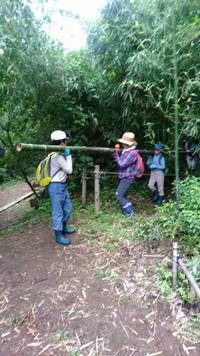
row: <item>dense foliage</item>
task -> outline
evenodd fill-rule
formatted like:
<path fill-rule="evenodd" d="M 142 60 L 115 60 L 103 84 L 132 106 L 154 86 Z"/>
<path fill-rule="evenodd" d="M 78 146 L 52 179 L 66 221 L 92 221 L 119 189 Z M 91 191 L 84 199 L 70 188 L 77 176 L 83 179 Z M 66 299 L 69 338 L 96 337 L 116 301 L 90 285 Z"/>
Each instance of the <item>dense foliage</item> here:
<path fill-rule="evenodd" d="M 198 138 L 199 134 L 199 118 L 200 72 L 199 55 L 200 27 L 199 4 L 198 0 L 167 0 L 109 0 L 103 10 L 100 19 L 91 26 L 88 32 L 88 49 L 66 54 L 61 45 L 52 41 L 41 29 L 41 24 L 36 18 L 25 0 L 1 0 L 0 15 L 1 19 L 0 26 L 1 37 L 0 44 L 0 128 L 1 146 L 7 147 L 6 154 L 0 165 L 11 169 L 16 174 L 18 167 L 12 151 L 13 143 L 20 141 L 41 143 L 49 141 L 49 134 L 55 128 L 71 130 L 72 144 L 105 145 L 113 144 L 123 131 L 130 130 L 135 132 L 140 147 L 147 146 L 155 139 L 161 141 L 173 149 L 174 145 L 174 89 L 173 76 L 174 59 L 172 49 L 172 38 L 176 31 L 179 96 L 179 114 L 181 133 L 190 134 Z M 32 167 L 25 152 L 22 156 L 25 167 Z M 172 14 L 175 16 L 176 30 L 173 26 Z"/>
<path fill-rule="evenodd" d="M 67 54 L 61 45 L 52 40 L 42 29 L 42 23 L 35 16 L 26 0 L 0 0 L 0 182 L 12 176 L 32 174 L 42 153 L 23 152 L 17 156 L 14 147 L 15 142 L 49 143 L 50 132 L 55 129 L 71 131 L 71 144 L 94 146 L 114 145 L 116 139 L 125 131 L 134 131 L 140 148 L 149 148 L 155 140 L 162 142 L 172 150 L 168 158 L 170 173 L 174 173 L 174 68 L 176 59 L 178 82 L 179 148 L 184 135 L 191 135 L 199 141 L 200 129 L 200 63 L 199 59 L 200 39 L 200 13 L 199 0 L 108 0 L 98 21 L 88 27 L 88 48 Z M 187 178 L 180 183 L 180 211 L 178 217 L 175 202 L 171 201 L 167 203 L 148 219 L 139 219 L 134 222 L 134 234 L 150 242 L 161 238 L 176 239 L 182 243 L 187 254 L 199 255 L 200 245 L 200 178 Z M 117 225 L 120 220 L 115 211 L 111 219 L 117 223 L 110 226 L 110 202 L 109 205 L 109 224 L 105 225 L 103 221 L 95 220 L 95 229 L 102 229 L 109 234 L 113 227 L 117 228 L 110 241 L 115 243 L 122 228 Z M 166 295 L 171 289 L 171 273 L 168 269 L 160 267 L 161 281 L 158 288 Z M 186 279 L 182 275 L 179 279 L 179 291 L 186 302 L 192 300 Z M 93 165 L 96 158 L 81 154 L 76 161 L 75 167 L 79 170 L 83 166 Z M 200 281 L 199 268 L 199 257 L 195 256 L 188 266 L 197 280 Z M 100 164 L 109 165 L 111 160 L 104 156 Z M 104 182 L 110 192 L 111 181 L 104 178 Z M 173 40 L 176 40 L 176 57 L 173 52 Z M 92 225 L 89 216 L 85 224 Z M 105 195 L 107 202 L 112 198 L 111 196 Z M 109 242 L 107 249 L 114 248 Z M 122 229 L 122 238 L 126 236 Z M 127 236 L 131 236 L 128 229 Z"/>
<path fill-rule="evenodd" d="M 176 204 L 174 201 L 170 201 L 164 204 L 162 208 L 159 208 L 154 216 L 147 220 L 140 222 L 137 226 L 137 230 L 138 236 L 144 237 L 145 235 L 150 242 L 164 237 L 170 239 L 177 238 L 185 247 L 184 252 L 190 254 L 199 254 L 200 246 L 200 179 L 195 177 L 188 177 L 180 183 L 180 210 L 177 217 Z"/>
<path fill-rule="evenodd" d="M 0 133 L 2 146 L 7 149 L 7 156 L 2 158 L 1 165 L 11 169 L 15 175 L 18 171 L 19 165 L 16 159 L 13 144 L 17 142 L 49 142 L 50 132 L 55 129 L 69 130 L 73 132 L 74 142 L 81 144 L 88 144 L 88 140 L 94 138 L 94 132 L 96 125 L 96 118 L 95 113 L 98 108 L 98 96 L 96 88 L 98 81 L 96 73 L 88 61 L 87 54 L 83 51 L 66 55 L 61 45 L 54 43 L 41 29 L 41 25 L 35 18 L 31 10 L 24 0 L 2 0 L 0 11 L 1 20 L 0 27 L 1 34 L 0 51 L 1 64 L 0 69 L 1 76 L 0 85 Z M 30 164 L 30 156 L 25 152 L 20 156 L 23 161 L 23 166 L 30 168 L 36 165 L 32 159 Z"/>
<path fill-rule="evenodd" d="M 178 76 L 179 80 L 179 112 L 182 132 L 186 132 L 198 137 L 199 109 L 199 100 L 200 66 L 198 58 L 198 51 L 200 39 L 199 31 L 200 27 L 199 6 L 198 1 L 171 1 L 155 0 L 151 1 L 137 0 L 133 2 L 126 0 L 109 1 L 102 14 L 101 18 L 91 31 L 89 38 L 90 49 L 103 70 L 105 81 L 105 102 L 109 108 L 109 116 L 114 119 L 113 130 L 118 135 L 119 129 L 124 130 L 128 127 L 136 132 L 142 143 L 144 135 L 152 139 L 156 139 L 173 146 L 174 127 L 173 118 L 174 94 L 173 72 L 174 62 L 172 47 L 174 30 L 176 31 Z M 172 15 L 174 11 L 175 15 L 176 30 L 173 26 Z"/>

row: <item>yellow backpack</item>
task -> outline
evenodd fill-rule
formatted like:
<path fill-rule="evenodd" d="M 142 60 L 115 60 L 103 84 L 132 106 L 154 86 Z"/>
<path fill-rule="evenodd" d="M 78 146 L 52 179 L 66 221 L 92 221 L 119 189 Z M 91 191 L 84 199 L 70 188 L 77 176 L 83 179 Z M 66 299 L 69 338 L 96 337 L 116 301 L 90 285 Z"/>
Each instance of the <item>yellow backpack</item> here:
<path fill-rule="evenodd" d="M 41 186 L 43 187 L 48 186 L 48 185 L 51 181 L 52 177 L 50 176 L 51 164 L 51 158 L 55 153 L 56 152 L 52 152 L 44 159 L 40 162 L 36 169 L 35 175 L 37 183 Z"/>

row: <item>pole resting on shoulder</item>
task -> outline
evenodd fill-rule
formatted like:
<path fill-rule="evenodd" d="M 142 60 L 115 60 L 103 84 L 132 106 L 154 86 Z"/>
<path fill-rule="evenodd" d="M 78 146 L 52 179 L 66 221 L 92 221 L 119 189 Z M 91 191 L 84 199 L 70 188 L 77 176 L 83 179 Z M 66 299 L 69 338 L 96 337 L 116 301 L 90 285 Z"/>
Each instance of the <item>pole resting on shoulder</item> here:
<path fill-rule="evenodd" d="M 64 152 L 65 146 L 55 145 L 34 144 L 22 143 L 17 143 L 15 146 L 16 151 L 20 152 L 23 150 L 37 151 L 56 152 Z M 115 148 L 101 147 L 97 147 L 77 146 L 69 146 L 67 145 L 71 151 L 78 151 L 82 152 L 86 151 L 91 152 L 112 153 L 113 153 L 117 150 Z M 147 154 L 153 154 L 154 150 L 139 149 L 135 149 L 140 153 Z M 168 155 L 174 152 L 166 148 L 162 150 L 162 153 Z M 179 153 L 184 153 L 184 151 L 180 150 Z M 118 149 L 118 151 L 123 151 L 123 149 Z"/>
<path fill-rule="evenodd" d="M 15 146 L 16 150 L 19 152 L 23 151 L 22 150 L 38 151 L 42 151 L 53 152 L 51 151 L 58 152 L 64 152 L 65 146 L 55 145 L 32 144 L 22 143 L 17 143 Z M 94 152 L 109 153 L 113 153 L 117 150 L 115 148 L 99 147 L 76 146 L 66 146 L 72 151 L 87 151 Z M 149 150 L 138 150 L 137 151 L 146 153 L 150 153 L 153 151 Z M 122 148 L 121 150 L 118 151 L 122 151 Z"/>
<path fill-rule="evenodd" d="M 53 152 L 51 151 L 58 152 L 64 152 L 66 146 L 57 145 L 51 145 L 37 144 L 17 143 L 15 146 L 16 150 L 19 152 L 23 151 L 22 150 L 38 151 L 42 151 Z M 67 146 L 71 151 L 84 151 L 103 152 L 107 152 L 111 153 L 115 152 L 115 149 L 113 148 L 97 147 L 77 146 Z"/>

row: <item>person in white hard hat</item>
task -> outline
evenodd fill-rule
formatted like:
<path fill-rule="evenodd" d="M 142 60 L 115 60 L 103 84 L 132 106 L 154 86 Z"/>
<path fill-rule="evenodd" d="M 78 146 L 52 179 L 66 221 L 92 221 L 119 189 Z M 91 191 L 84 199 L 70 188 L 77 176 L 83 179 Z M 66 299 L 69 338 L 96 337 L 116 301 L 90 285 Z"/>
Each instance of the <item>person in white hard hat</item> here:
<path fill-rule="evenodd" d="M 72 209 L 72 205 L 69 194 L 66 182 L 68 174 L 72 174 L 73 169 L 72 164 L 72 159 L 69 147 L 66 146 L 66 145 L 68 137 L 64 131 L 56 130 L 51 133 L 51 138 L 52 144 L 65 146 L 64 154 L 62 153 L 56 153 L 52 156 L 51 161 L 51 182 L 48 187 L 49 195 L 51 200 L 52 214 L 52 222 L 55 233 L 55 238 L 57 243 L 64 245 L 68 245 L 71 243 L 70 239 L 66 238 L 65 233 L 70 234 L 75 232 L 75 229 L 67 225 L 69 220 Z"/>

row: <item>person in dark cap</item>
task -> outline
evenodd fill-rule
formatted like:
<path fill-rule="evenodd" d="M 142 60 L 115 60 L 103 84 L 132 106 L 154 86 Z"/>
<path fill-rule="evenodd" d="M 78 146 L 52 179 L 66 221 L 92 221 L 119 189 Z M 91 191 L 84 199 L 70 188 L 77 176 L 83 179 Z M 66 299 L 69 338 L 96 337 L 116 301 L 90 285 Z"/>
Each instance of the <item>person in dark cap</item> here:
<path fill-rule="evenodd" d="M 190 136 L 186 138 L 183 143 L 184 143 L 184 150 L 186 154 L 186 159 L 189 173 L 193 175 L 195 171 L 197 163 L 197 154 L 195 153 L 195 149 L 197 144 L 196 140 L 192 137 Z"/>
<path fill-rule="evenodd" d="M 161 206 L 163 202 L 164 198 L 164 174 L 166 166 L 165 159 L 163 155 L 162 154 L 162 144 L 158 143 L 154 145 L 154 154 L 149 157 L 147 161 L 147 165 L 151 171 L 150 178 L 148 185 L 149 189 L 154 193 L 154 196 L 152 200 L 156 205 Z"/>

